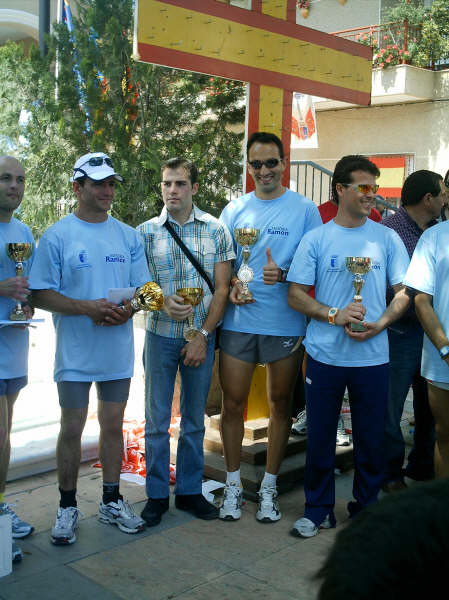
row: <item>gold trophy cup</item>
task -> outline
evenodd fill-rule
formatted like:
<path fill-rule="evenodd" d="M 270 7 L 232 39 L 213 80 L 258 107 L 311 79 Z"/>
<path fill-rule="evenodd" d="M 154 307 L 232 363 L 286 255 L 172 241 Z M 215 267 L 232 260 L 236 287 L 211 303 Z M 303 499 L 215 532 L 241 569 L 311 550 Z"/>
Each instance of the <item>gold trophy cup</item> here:
<path fill-rule="evenodd" d="M 17 277 L 21 277 L 24 276 L 24 262 L 30 258 L 33 252 L 34 247 L 33 243 L 18 242 L 16 243 L 6 243 L 6 253 L 10 259 L 15 262 L 15 272 Z M 10 315 L 10 321 L 26 321 L 27 317 L 22 307 L 21 302 L 17 302 L 16 306 Z"/>
<path fill-rule="evenodd" d="M 346 257 L 345 259 L 346 267 L 351 273 L 355 275 L 353 282 L 355 293 L 353 301 L 360 304 L 362 301 L 361 290 L 365 282 L 362 276 L 370 272 L 372 264 L 371 258 L 365 257 Z M 356 332 L 361 332 L 366 331 L 366 328 L 360 323 L 350 323 L 350 330 Z"/>
<path fill-rule="evenodd" d="M 248 284 L 254 279 L 254 271 L 248 264 L 250 253 L 250 248 L 248 247 L 255 244 L 259 238 L 260 230 L 255 228 L 234 228 L 234 237 L 238 244 L 243 247 L 243 261 L 238 271 L 237 276 L 243 287 L 241 296 L 244 301 L 252 300 L 253 296 L 250 291 Z"/>
<path fill-rule="evenodd" d="M 147 282 L 136 290 L 133 298 L 127 301 L 122 304 L 123 308 L 127 308 L 131 306 L 134 312 L 142 310 L 147 311 L 157 311 L 162 308 L 164 301 L 163 293 L 159 285 L 154 282 Z"/>
<path fill-rule="evenodd" d="M 184 304 L 188 304 L 193 307 L 199 304 L 201 301 L 204 293 L 202 288 L 191 288 L 187 287 L 185 288 L 180 288 L 176 290 L 176 294 L 184 299 Z M 187 341 L 191 341 L 195 336 L 198 331 L 194 326 L 194 313 L 192 309 L 192 313 L 187 317 L 188 325 L 184 332 L 184 338 Z"/>

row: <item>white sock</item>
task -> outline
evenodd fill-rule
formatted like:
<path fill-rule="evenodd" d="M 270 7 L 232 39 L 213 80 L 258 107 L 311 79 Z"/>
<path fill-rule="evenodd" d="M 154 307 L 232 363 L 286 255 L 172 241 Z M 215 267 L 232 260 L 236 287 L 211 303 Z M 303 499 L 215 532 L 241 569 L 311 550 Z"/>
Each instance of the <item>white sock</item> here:
<path fill-rule="evenodd" d="M 264 477 L 261 483 L 261 487 L 276 487 L 277 479 L 277 475 L 272 474 L 267 472 L 265 472 Z"/>
<path fill-rule="evenodd" d="M 226 484 L 230 484 L 239 485 L 241 488 L 240 469 L 237 470 L 232 472 L 227 472 Z"/>

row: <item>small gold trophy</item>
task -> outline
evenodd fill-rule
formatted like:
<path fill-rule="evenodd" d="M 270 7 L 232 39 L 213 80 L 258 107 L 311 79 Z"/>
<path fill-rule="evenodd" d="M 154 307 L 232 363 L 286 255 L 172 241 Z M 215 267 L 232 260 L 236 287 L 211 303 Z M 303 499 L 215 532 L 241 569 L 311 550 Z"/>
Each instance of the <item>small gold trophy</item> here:
<path fill-rule="evenodd" d="M 17 242 L 19 243 L 6 243 L 6 253 L 10 259 L 15 262 L 15 272 L 17 277 L 23 277 L 25 271 L 24 262 L 30 258 L 33 252 L 34 247 L 34 243 Z M 21 302 L 17 302 L 16 306 L 10 315 L 10 321 L 26 321 L 27 317 L 22 307 Z"/>
<path fill-rule="evenodd" d="M 370 272 L 372 264 L 371 258 L 365 257 L 345 257 L 346 268 L 355 275 L 353 282 L 355 293 L 353 301 L 360 304 L 362 301 L 361 290 L 364 284 L 364 280 L 362 276 Z M 366 331 L 366 328 L 360 323 L 350 323 L 350 327 L 351 331 L 358 332 Z"/>
<path fill-rule="evenodd" d="M 238 244 L 243 247 L 243 261 L 238 271 L 237 276 L 243 287 L 241 298 L 246 301 L 254 298 L 250 291 L 248 285 L 254 278 L 254 271 L 248 264 L 250 253 L 250 246 L 255 244 L 259 238 L 260 230 L 255 228 L 234 228 L 234 237 Z"/>
<path fill-rule="evenodd" d="M 133 298 L 125 302 L 122 306 L 125 308 L 131 306 L 134 312 L 141 310 L 148 311 L 157 311 L 162 308 L 164 301 L 163 293 L 159 285 L 151 281 L 138 288 L 135 293 Z"/>
<path fill-rule="evenodd" d="M 199 304 L 201 301 L 204 293 L 202 288 L 191 288 L 187 287 L 185 288 L 180 288 L 176 290 L 176 294 L 184 299 L 184 304 L 188 304 L 193 307 Z M 192 309 L 192 313 L 187 317 L 188 325 L 184 332 L 184 338 L 187 341 L 191 341 L 195 336 L 198 331 L 194 326 L 194 313 Z"/>

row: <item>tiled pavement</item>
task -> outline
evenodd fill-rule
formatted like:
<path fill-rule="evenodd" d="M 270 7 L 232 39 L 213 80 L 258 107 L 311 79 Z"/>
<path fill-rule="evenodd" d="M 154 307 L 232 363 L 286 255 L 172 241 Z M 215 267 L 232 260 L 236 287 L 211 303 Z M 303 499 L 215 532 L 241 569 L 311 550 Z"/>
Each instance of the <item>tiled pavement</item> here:
<path fill-rule="evenodd" d="M 47 319 L 46 325 L 33 331 L 30 358 L 30 384 L 21 394 L 15 413 L 17 432 L 13 437 L 13 454 L 10 472 L 14 471 L 19 478 L 7 485 L 7 501 L 15 504 L 18 514 L 35 525 L 35 532 L 29 539 L 20 541 L 24 556 L 22 563 L 15 566 L 12 574 L 0 580 L 0 600 L 112 600 L 116 599 L 149 600 L 169 599 L 198 600 L 242 598 L 246 600 L 310 600 L 316 598 L 316 586 L 310 579 L 322 562 L 338 531 L 346 521 L 346 502 L 351 498 L 352 472 L 336 476 L 336 514 L 339 525 L 336 530 L 323 530 L 316 538 L 304 540 L 289 536 L 290 525 L 303 513 L 304 495 L 300 487 L 280 497 L 283 519 L 275 524 L 260 524 L 255 520 L 256 504 L 249 502 L 244 506 L 242 519 L 238 522 L 203 522 L 171 507 L 160 525 L 135 536 L 124 534 L 114 527 L 99 523 L 96 516 L 101 486 L 101 472 L 87 464 L 81 466 L 78 493 L 79 508 L 85 514 L 79 525 L 77 542 L 73 546 L 57 547 L 50 544 L 49 533 L 55 518 L 58 499 L 55 471 L 23 478 L 23 472 L 31 472 L 27 465 L 50 452 L 53 463 L 59 413 L 55 387 L 51 382 L 52 328 Z M 136 375 L 133 380 L 134 391 L 129 398 L 129 418 L 137 418 L 142 411 L 142 369 L 140 360 L 136 360 Z M 123 481 L 122 492 L 141 511 L 145 501 L 145 488 Z M 52 428 L 47 438 L 40 439 L 35 428 L 20 433 L 31 421 Z M 140 356 L 144 332 L 136 329 L 136 356 Z"/>
<path fill-rule="evenodd" d="M 132 599 L 137 600 L 160 600 L 164 599 L 197 600 L 244 598 L 248 600 L 283 599 L 308 600 L 316 597 L 316 587 L 311 578 L 323 560 L 339 529 L 322 531 L 316 538 L 304 540 L 289 536 L 290 526 L 302 512 L 304 503 L 302 487 L 281 496 L 282 520 L 274 524 L 260 524 L 255 520 L 256 504 L 247 501 L 240 522 L 201 521 L 171 507 L 160 525 L 137 535 L 128 535 L 109 525 L 100 524 L 96 516 L 101 485 L 101 473 L 86 464 L 81 467 L 78 489 L 79 507 L 85 517 L 80 520 L 76 544 L 65 547 L 55 547 L 50 542 L 49 531 L 54 521 L 58 497 L 55 472 L 14 481 L 7 487 L 7 501 L 16 503 L 17 513 L 34 524 L 35 532 L 28 539 L 19 541 L 24 553 L 23 562 L 15 566 L 12 574 L 0 580 L 0 600 L 71 600 L 89 598 L 96 600 Z M 345 505 L 350 496 L 352 473 L 337 476 L 337 499 L 336 513 L 339 523 L 346 521 Z M 140 511 L 144 505 L 145 493 L 143 487 L 123 481 L 122 492 Z"/>

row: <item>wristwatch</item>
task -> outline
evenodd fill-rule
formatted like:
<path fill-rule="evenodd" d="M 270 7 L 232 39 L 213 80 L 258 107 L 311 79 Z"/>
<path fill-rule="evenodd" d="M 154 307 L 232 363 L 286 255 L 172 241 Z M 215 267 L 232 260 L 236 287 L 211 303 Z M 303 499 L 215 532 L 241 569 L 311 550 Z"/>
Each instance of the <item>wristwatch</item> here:
<path fill-rule="evenodd" d="M 280 268 L 279 269 L 278 281 L 281 283 L 286 283 L 288 269 L 284 269 Z"/>
<path fill-rule="evenodd" d="M 439 351 L 440 356 L 444 361 L 446 358 L 449 354 L 449 345 L 444 345 Z"/>
<path fill-rule="evenodd" d="M 328 320 L 329 324 L 334 325 L 336 324 L 335 321 L 337 315 L 339 311 L 339 309 L 335 307 L 330 307 L 328 313 Z"/>
<path fill-rule="evenodd" d="M 211 336 L 210 332 L 209 332 L 203 328 L 202 328 L 198 330 L 200 334 L 201 333 L 205 338 L 207 343 L 208 342 L 209 342 L 211 338 Z"/>

